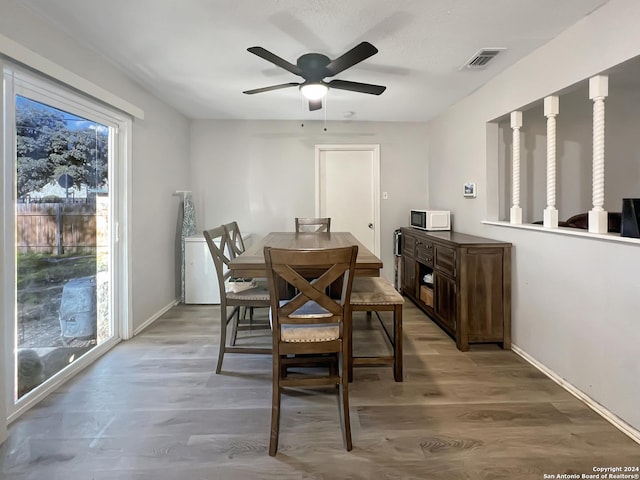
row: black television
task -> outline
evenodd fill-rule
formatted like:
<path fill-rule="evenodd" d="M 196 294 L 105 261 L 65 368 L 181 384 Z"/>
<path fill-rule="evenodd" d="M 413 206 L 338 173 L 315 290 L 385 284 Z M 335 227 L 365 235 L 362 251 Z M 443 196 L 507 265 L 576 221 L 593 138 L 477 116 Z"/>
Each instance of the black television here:
<path fill-rule="evenodd" d="M 625 237 L 640 238 L 640 198 L 623 198 L 621 217 L 621 228 L 620 235 Z"/>

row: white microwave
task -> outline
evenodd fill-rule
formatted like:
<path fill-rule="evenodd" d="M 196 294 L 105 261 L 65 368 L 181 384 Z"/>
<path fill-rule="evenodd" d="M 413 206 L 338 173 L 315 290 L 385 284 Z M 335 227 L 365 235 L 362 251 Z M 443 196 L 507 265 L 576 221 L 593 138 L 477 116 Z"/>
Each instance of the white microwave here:
<path fill-rule="evenodd" d="M 451 230 L 450 211 L 434 210 L 412 210 L 410 212 L 410 226 L 415 228 L 432 231 L 442 231 Z"/>

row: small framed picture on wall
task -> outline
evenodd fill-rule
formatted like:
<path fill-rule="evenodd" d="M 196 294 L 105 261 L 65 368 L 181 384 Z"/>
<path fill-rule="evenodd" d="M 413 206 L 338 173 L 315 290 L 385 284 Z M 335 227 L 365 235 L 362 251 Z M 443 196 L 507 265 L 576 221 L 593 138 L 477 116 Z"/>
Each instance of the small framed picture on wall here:
<path fill-rule="evenodd" d="M 465 182 L 463 186 L 463 195 L 464 197 L 475 198 L 476 196 L 476 183 L 474 182 Z"/>

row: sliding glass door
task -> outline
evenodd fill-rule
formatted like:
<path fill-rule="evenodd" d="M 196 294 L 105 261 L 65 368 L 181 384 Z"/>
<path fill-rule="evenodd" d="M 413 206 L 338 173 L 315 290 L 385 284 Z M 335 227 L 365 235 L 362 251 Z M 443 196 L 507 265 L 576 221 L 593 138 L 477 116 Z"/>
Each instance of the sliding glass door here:
<path fill-rule="evenodd" d="M 4 104 L 6 126 L 4 174 L 12 176 L 11 195 L 5 190 L 5 223 L 10 221 L 12 228 L 5 228 L 5 260 L 12 268 L 5 272 L 5 298 L 13 301 L 13 321 L 4 327 L 10 341 L 7 377 L 11 383 L 8 395 L 10 415 L 17 414 L 75 371 L 85 365 L 120 339 L 120 329 L 115 312 L 123 306 L 115 302 L 121 288 L 123 259 L 117 226 L 122 207 L 120 164 L 124 145 L 122 136 L 124 119 L 88 99 L 38 78 L 6 69 Z"/>

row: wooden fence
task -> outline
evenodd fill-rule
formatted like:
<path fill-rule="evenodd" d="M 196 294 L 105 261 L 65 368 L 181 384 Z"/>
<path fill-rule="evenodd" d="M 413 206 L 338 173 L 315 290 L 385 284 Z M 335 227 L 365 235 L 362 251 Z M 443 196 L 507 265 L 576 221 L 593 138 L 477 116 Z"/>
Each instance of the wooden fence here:
<path fill-rule="evenodd" d="M 97 252 L 98 242 L 102 243 L 104 234 L 96 233 L 96 225 L 106 225 L 106 209 L 94 203 L 78 204 L 50 203 L 39 203 L 35 204 L 16 204 L 17 249 L 18 253 L 48 253 L 60 255 L 64 253 Z"/>

